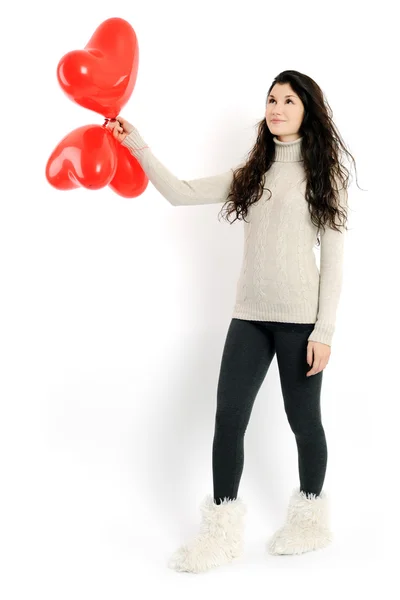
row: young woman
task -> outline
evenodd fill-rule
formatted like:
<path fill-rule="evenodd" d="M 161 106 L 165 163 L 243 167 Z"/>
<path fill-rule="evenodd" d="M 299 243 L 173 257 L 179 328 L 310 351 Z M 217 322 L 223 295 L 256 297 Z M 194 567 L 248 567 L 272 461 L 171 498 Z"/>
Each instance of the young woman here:
<path fill-rule="evenodd" d="M 332 539 L 329 523 L 328 498 L 322 490 L 327 464 L 327 445 L 321 418 L 320 400 L 323 371 L 329 360 L 342 282 L 342 271 L 348 200 L 348 172 L 339 161 L 340 148 L 353 158 L 344 146 L 332 121 L 329 107 L 319 86 L 308 76 L 292 70 L 283 72 L 276 77 L 268 91 L 265 116 L 259 124 L 257 140 L 244 163 L 221 174 L 189 181 L 176 178 L 154 155 L 136 129 L 121 116 L 108 124 L 114 135 L 136 157 L 154 186 L 173 206 L 226 203 L 226 217 L 233 213 L 244 220 L 245 238 L 242 268 L 237 286 L 236 300 L 224 347 L 219 376 L 212 457 L 214 494 L 205 496 L 201 506 L 202 520 L 200 532 L 191 542 L 180 547 L 167 564 L 179 571 L 199 572 L 230 562 L 242 554 L 245 504 L 237 495 L 244 462 L 244 437 L 255 399 L 276 353 L 286 416 L 297 443 L 300 486 L 293 490 L 289 503 L 286 522 L 267 543 L 271 554 L 296 554 L 325 547 Z M 313 248 L 316 241 L 320 246 L 320 271 L 316 265 Z"/>

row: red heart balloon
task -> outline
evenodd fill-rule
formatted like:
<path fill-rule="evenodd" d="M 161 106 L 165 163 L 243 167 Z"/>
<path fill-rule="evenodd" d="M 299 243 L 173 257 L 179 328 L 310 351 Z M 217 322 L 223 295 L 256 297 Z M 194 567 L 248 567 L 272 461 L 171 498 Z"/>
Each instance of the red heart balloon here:
<path fill-rule="evenodd" d="M 136 197 L 143 193 L 148 184 L 148 178 L 137 159 L 131 154 L 128 148 L 118 143 L 117 146 L 117 168 L 113 179 L 109 184 L 109 186 L 113 191 L 122 196 L 128 198 Z"/>
<path fill-rule="evenodd" d="M 133 91 L 137 76 L 139 55 L 137 36 L 131 25 L 122 18 L 110 18 L 102 23 L 95 31 L 83 50 L 74 50 L 63 56 L 57 67 L 57 76 L 59 84 L 67 96 L 81 106 L 101 114 L 107 118 L 115 118 L 129 99 Z"/>
<path fill-rule="evenodd" d="M 51 154 L 46 165 L 46 178 L 51 185 L 60 190 L 71 190 L 80 186 L 95 190 L 107 186 L 115 175 L 117 168 L 117 142 L 109 131 L 102 126 L 96 125 L 87 125 L 74 130 L 64 137 Z"/>

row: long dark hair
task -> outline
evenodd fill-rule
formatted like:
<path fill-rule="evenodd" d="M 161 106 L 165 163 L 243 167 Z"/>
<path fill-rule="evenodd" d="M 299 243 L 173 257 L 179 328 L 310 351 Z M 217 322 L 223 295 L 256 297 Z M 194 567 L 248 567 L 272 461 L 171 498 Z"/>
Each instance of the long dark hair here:
<path fill-rule="evenodd" d="M 310 216 L 319 233 L 321 227 L 325 228 L 326 223 L 334 229 L 338 230 L 335 221 L 336 216 L 342 219 L 341 225 L 346 229 L 347 209 L 339 204 L 338 190 L 345 188 L 346 196 L 350 171 L 340 163 L 339 156 L 340 147 L 356 164 L 354 158 L 346 148 L 332 120 L 332 111 L 320 88 L 313 79 L 295 70 L 287 70 L 280 73 L 273 81 L 268 91 L 266 103 L 270 92 L 274 85 L 288 83 L 304 104 L 304 117 L 298 133 L 303 138 L 301 142 L 301 151 L 307 183 L 305 196 L 308 203 Z M 246 217 L 250 206 L 260 199 L 264 190 L 264 174 L 270 168 L 275 156 L 275 142 L 264 117 L 257 125 L 258 133 L 256 142 L 245 163 L 234 171 L 232 183 L 227 201 L 222 209 L 226 206 L 225 218 L 229 221 L 230 213 L 237 212 L 235 220 Z M 271 190 L 267 189 L 270 193 L 269 200 L 272 195 Z"/>

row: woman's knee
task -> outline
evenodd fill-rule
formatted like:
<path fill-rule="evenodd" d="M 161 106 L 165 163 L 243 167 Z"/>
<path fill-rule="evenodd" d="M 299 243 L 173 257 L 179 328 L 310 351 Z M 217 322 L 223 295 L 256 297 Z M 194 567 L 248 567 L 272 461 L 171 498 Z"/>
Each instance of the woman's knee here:
<path fill-rule="evenodd" d="M 292 431 L 296 437 L 301 437 L 302 439 L 313 438 L 319 437 L 324 435 L 324 429 L 322 423 L 320 419 L 314 420 L 305 420 L 304 418 L 300 419 L 292 417 L 288 417 L 289 424 Z"/>
<path fill-rule="evenodd" d="M 220 410 L 216 412 L 215 423 L 215 429 L 216 433 L 223 435 L 236 436 L 244 435 L 245 430 L 247 421 L 245 421 L 243 414 L 239 414 L 234 411 L 230 410 Z"/>

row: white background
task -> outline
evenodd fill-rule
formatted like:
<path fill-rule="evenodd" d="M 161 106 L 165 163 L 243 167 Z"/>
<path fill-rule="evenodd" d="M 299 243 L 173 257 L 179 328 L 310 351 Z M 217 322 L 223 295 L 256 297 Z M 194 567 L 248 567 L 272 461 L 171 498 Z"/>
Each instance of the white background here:
<path fill-rule="evenodd" d="M 398 427 L 400 394 L 398 389 L 399 137 L 398 48 L 395 44 L 394 2 L 381 2 L 376 6 L 363 2 L 159 1 L 97 3 L 82 0 L 66 2 L 9 3 L 1 22 L 2 181 L 0 226 L 1 510 L 1 596 L 5 599 L 109 600 L 172 595 L 176 598 L 215 596 L 242 598 L 252 585 L 255 596 L 337 597 L 344 589 L 362 594 L 386 583 L 399 585 L 391 564 L 398 552 Z M 322 412 L 328 447 L 328 463 L 324 489 L 329 494 L 335 543 L 327 549 L 298 556 L 274 557 L 266 553 L 265 542 L 283 522 L 290 493 L 298 483 L 296 444 L 284 412 L 276 359 L 272 364 L 254 406 L 245 441 L 245 463 L 239 492 L 248 506 L 245 558 L 198 578 L 167 569 L 168 555 L 198 530 L 200 501 L 212 490 L 211 456 L 217 383 L 223 347 L 232 312 L 242 256 L 243 222 L 217 221 L 221 205 L 173 207 L 151 185 L 136 199 L 124 199 L 107 188 L 58 192 L 45 180 L 45 165 L 52 150 L 69 131 L 88 123 L 103 124 L 103 117 L 70 101 L 58 85 L 55 68 L 69 50 L 83 48 L 101 22 L 116 15 L 129 21 L 138 36 L 140 52 L 138 78 L 131 98 L 120 113 L 136 126 L 157 157 L 177 176 L 187 179 L 220 173 L 239 163 L 255 142 L 255 124 L 263 118 L 266 94 L 274 77 L 282 70 L 296 69 L 316 79 L 332 107 L 334 122 L 356 161 L 358 187 L 353 169 L 349 197 L 350 205 L 343 287 L 330 361 L 323 375 Z M 346 584 L 336 576 L 336 570 L 345 570 Z"/>

